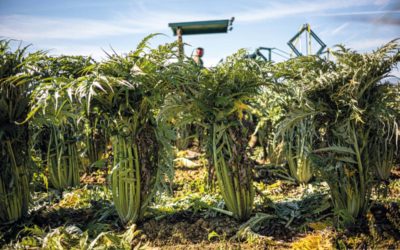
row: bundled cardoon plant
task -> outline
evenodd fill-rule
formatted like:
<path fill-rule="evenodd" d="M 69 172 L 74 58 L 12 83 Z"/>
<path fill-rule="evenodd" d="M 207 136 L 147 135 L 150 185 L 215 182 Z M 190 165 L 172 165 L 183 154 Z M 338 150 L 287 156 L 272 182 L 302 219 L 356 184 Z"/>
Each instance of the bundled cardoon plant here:
<path fill-rule="evenodd" d="M 177 102 L 181 104 L 181 108 L 177 108 L 172 105 L 171 109 L 183 111 L 186 115 L 183 119 L 194 123 L 204 128 L 209 161 L 215 170 L 220 190 L 229 211 L 239 220 L 247 219 L 251 215 L 254 196 L 254 191 L 252 174 L 253 162 L 250 158 L 251 149 L 249 143 L 251 136 L 254 132 L 256 125 L 252 112 L 252 100 L 259 93 L 263 77 L 261 69 L 256 62 L 245 58 L 243 51 L 228 58 L 225 62 L 211 69 L 200 69 L 188 62 L 169 74 L 181 83 L 182 95 Z"/>
<path fill-rule="evenodd" d="M 275 121 L 276 126 L 275 141 L 283 144 L 283 152 L 286 158 L 289 176 L 295 181 L 300 184 L 306 184 L 312 179 L 314 172 L 310 158 L 310 154 L 316 141 L 316 135 L 314 119 L 313 115 L 308 113 L 304 114 L 300 113 L 297 114 L 292 111 L 303 107 L 306 108 L 306 100 L 304 96 L 304 92 L 312 81 L 316 76 L 316 69 L 324 69 L 321 59 L 314 57 L 302 57 L 273 65 L 272 70 L 276 83 L 271 89 L 275 99 L 279 100 L 276 105 L 280 108 L 279 121 Z"/>
<path fill-rule="evenodd" d="M 378 105 L 374 106 L 372 112 L 380 116 L 371 121 L 371 129 L 373 136 L 369 143 L 370 161 L 378 180 L 383 182 L 387 182 L 390 176 L 392 170 L 396 163 L 396 158 L 398 158 L 400 154 L 400 144 L 399 146 L 400 138 L 399 122 L 400 120 L 400 84 L 387 82 L 381 84 L 379 87 L 379 91 L 376 91 L 371 94 L 375 100 L 380 100 L 380 102 L 376 101 Z"/>
<path fill-rule="evenodd" d="M 112 143 L 113 155 L 113 168 L 111 174 L 111 186 L 115 207 L 123 223 L 134 222 L 142 219 L 148 205 L 159 186 L 160 181 L 164 178 L 164 172 L 171 171 L 172 163 L 171 139 L 173 139 L 167 118 L 160 113 L 160 108 L 164 101 L 165 97 L 170 91 L 170 83 L 165 81 L 164 70 L 170 60 L 177 58 L 177 53 L 174 45 L 161 46 L 151 50 L 147 45 L 147 41 L 153 36 L 149 36 L 140 43 L 136 50 L 124 55 L 110 55 L 108 59 L 96 67 L 91 75 L 81 78 L 77 93 L 82 99 L 86 101 L 89 112 L 96 115 L 101 124 L 106 124 L 104 128 Z M 98 110 L 92 113 L 93 108 Z"/>
<path fill-rule="evenodd" d="M 305 184 L 309 182 L 313 176 L 312 160 L 308 157 L 312 150 L 313 143 L 314 137 L 314 132 L 312 126 L 312 120 L 303 120 L 297 124 L 285 133 L 283 141 L 284 147 L 284 151 L 286 158 L 289 170 L 290 176 L 295 179 L 296 182 L 300 184 Z"/>
<path fill-rule="evenodd" d="M 17 220 L 27 213 L 30 194 L 29 183 L 30 178 L 29 174 L 32 163 L 30 156 L 30 136 L 27 124 L 19 125 L 25 118 L 29 110 L 29 93 L 33 86 L 33 81 L 30 77 L 27 66 L 31 55 L 26 56 L 26 51 L 28 47 L 19 47 L 15 50 L 10 49 L 10 41 L 1 40 L 0 45 L 0 144 L 0 223 L 10 223 Z"/>
<path fill-rule="evenodd" d="M 306 103 L 298 109 L 292 109 L 284 123 L 286 128 L 291 127 L 306 119 L 312 119 L 314 124 L 314 131 L 319 135 L 311 158 L 322 177 L 329 185 L 337 220 L 337 226 L 349 226 L 355 223 L 356 219 L 365 214 L 369 207 L 372 188 L 376 182 L 374 177 L 377 167 L 381 170 L 386 161 L 391 158 L 390 148 L 395 147 L 398 142 L 397 130 L 398 118 L 398 109 L 395 103 L 398 98 L 399 92 L 393 91 L 399 82 L 391 83 L 383 81 L 388 77 L 392 69 L 400 60 L 399 43 L 394 40 L 371 54 L 362 54 L 340 47 L 334 54 L 335 62 L 316 60 L 320 64 L 314 69 L 301 68 L 300 71 L 305 73 L 308 82 L 304 88 L 304 96 Z M 310 74 L 314 78 L 310 80 Z M 298 81 L 300 85 L 304 81 Z"/>
<path fill-rule="evenodd" d="M 84 74 L 83 70 L 91 64 L 91 59 L 82 57 L 68 56 L 54 57 L 43 56 L 36 59 L 33 65 L 39 72 L 37 78 L 39 79 L 39 83 L 32 92 L 31 97 L 32 108 L 28 116 L 31 121 L 31 127 L 35 134 L 35 147 L 39 149 L 48 168 L 50 182 L 54 188 L 60 190 L 79 185 L 79 172 L 81 169 L 81 163 L 78 151 L 77 142 L 79 138 L 83 136 L 80 128 L 78 122 L 83 119 L 80 115 L 83 112 L 74 95 L 76 78 Z"/>

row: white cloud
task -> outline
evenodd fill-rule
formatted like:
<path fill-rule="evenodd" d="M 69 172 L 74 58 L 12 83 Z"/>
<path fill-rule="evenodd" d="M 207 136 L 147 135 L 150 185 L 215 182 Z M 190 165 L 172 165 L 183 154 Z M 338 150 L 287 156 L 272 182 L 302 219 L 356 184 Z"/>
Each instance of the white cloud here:
<path fill-rule="evenodd" d="M 203 20 L 229 18 L 234 15 L 238 23 L 261 23 L 262 21 L 302 15 L 306 14 L 314 16 L 341 15 L 348 15 L 342 10 L 359 6 L 366 6 L 387 4 L 387 0 L 353 0 L 323 1 L 311 0 L 277 1 L 260 1 L 258 7 L 248 8 L 245 4 L 235 12 L 224 9 L 205 13 L 194 9 L 180 12 L 169 9 L 162 9 L 146 8 L 147 1 L 138 1 L 134 6 L 126 5 L 123 11 L 117 13 L 111 18 L 100 19 L 32 16 L 33 15 L 12 15 L 0 16 L 0 36 L 22 40 L 51 49 L 50 53 L 61 54 L 76 54 L 91 55 L 97 59 L 105 56 L 99 45 L 89 45 L 93 42 L 87 40 L 94 39 L 106 41 L 106 38 L 121 36 L 133 36 L 137 34 L 143 36 L 150 33 L 161 32 L 170 35 L 171 33 L 168 27 L 168 23 L 192 20 Z M 356 49 L 366 49 L 375 48 L 387 41 L 383 39 L 372 39 L 364 42 L 360 41 L 351 43 L 350 46 Z M 341 33 L 349 24 L 345 23 L 325 33 L 329 36 Z M 207 58 L 206 64 L 215 65 L 221 58 Z M 368 13 L 386 14 L 387 11 L 371 11 L 367 12 L 351 12 L 355 14 Z M 336 11 L 341 13 L 328 14 Z M 85 40 L 85 45 L 79 45 Z M 68 45 L 73 43 L 79 46 Z"/>
<path fill-rule="evenodd" d="M 167 10 L 158 11 L 150 9 L 148 10 L 144 5 L 145 2 L 139 3 L 135 11 L 131 8 L 127 8 L 112 19 L 106 19 L 100 20 L 84 18 L 69 18 L 47 17 L 24 15 L 14 15 L 0 16 L 0 34 L 6 37 L 34 42 L 39 40 L 56 39 L 60 39 L 79 40 L 124 35 L 141 34 L 145 34 L 153 32 L 166 32 L 168 29 L 167 24 L 170 22 L 175 22 L 191 20 L 200 20 L 228 18 L 234 15 L 239 22 L 256 22 L 269 19 L 274 19 L 308 13 L 316 13 L 348 7 L 365 5 L 369 1 L 361 0 L 341 0 L 339 1 L 296 1 L 288 3 L 277 1 L 269 2 L 260 8 L 244 8 L 235 13 L 225 10 L 220 11 L 216 14 L 202 13 L 194 11 L 188 11 L 182 12 Z"/>
<path fill-rule="evenodd" d="M 342 33 L 343 30 L 348 27 L 350 23 L 348 22 L 341 24 L 338 26 L 334 28 L 329 27 L 325 27 L 320 33 L 319 31 L 319 35 L 323 37 L 332 37 L 337 35 L 341 33 Z"/>
<path fill-rule="evenodd" d="M 191 20 L 206 20 L 213 17 L 197 14 L 177 14 L 162 12 L 154 12 L 148 11 L 133 16 L 131 15 L 127 16 L 121 15 L 114 19 L 108 20 L 102 20 L 78 18 L 56 18 L 22 15 L 16 15 L 0 16 L 0 34 L 6 37 L 16 39 L 30 41 L 30 42 L 39 40 L 56 39 L 81 40 L 102 37 L 109 37 L 123 35 L 142 34 L 146 34 L 154 32 L 162 32 L 168 30 L 168 23 L 172 20 L 175 22 Z"/>
<path fill-rule="evenodd" d="M 371 50 L 375 50 L 385 44 L 389 42 L 392 39 L 377 38 L 374 38 L 370 39 L 364 39 L 366 40 L 360 39 L 356 41 L 351 41 L 345 46 L 356 50 L 364 51 Z"/>
<path fill-rule="evenodd" d="M 250 10 L 251 11 L 240 12 L 234 15 L 238 20 L 251 22 L 256 21 L 280 18 L 290 16 L 302 14 L 312 13 L 312 15 L 319 14 L 331 10 L 336 10 L 340 9 L 366 5 L 370 4 L 370 1 L 358 0 L 340 0 L 338 1 L 298 1 L 282 2 L 273 2 L 263 8 Z"/>
<path fill-rule="evenodd" d="M 343 24 L 334 29 L 331 33 L 331 35 L 336 35 L 338 34 L 347 27 L 348 27 L 349 23 L 347 22 Z"/>
<path fill-rule="evenodd" d="M 375 0 L 374 3 L 375 5 L 384 6 L 385 6 L 390 3 L 390 0 Z"/>
<path fill-rule="evenodd" d="M 348 12 L 330 13 L 323 13 L 316 15 L 319 16 L 344 16 L 361 15 L 372 15 L 391 14 L 399 14 L 400 12 L 400 10 L 392 10 L 394 11 L 388 10 L 378 10 L 376 11 L 356 11 Z"/>
<path fill-rule="evenodd" d="M 104 51 L 99 47 L 94 46 L 78 45 L 58 45 L 56 46 L 50 45 L 45 47 L 50 55 L 77 55 L 90 56 L 96 59 L 96 60 L 100 60 L 105 58 L 107 57 Z M 109 53 L 110 49 L 106 48 L 102 48 Z"/>
<path fill-rule="evenodd" d="M 146 30 L 157 27 L 154 24 L 138 22 L 134 26 L 135 22 L 121 22 L 118 20 L 112 20 L 106 21 L 100 20 L 73 18 L 54 18 L 40 17 L 21 15 L 13 15 L 9 16 L 4 16 L 0 17 L 0 33 L 4 36 L 17 39 L 30 41 L 52 39 L 65 39 L 78 40 L 110 36 L 143 33 L 149 32 Z"/>

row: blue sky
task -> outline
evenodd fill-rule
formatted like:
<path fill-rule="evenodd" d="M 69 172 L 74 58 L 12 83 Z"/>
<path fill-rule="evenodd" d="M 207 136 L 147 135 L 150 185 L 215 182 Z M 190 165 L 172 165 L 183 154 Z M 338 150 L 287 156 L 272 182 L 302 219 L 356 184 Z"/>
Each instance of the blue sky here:
<path fill-rule="evenodd" d="M 309 23 L 316 34 L 330 47 L 340 43 L 360 51 L 369 51 L 395 38 L 400 37 L 400 0 L 339 0 L 335 1 L 297 0 L 290 1 L 280 0 L 265 0 L 261 1 L 251 0 L 225 1 L 211 0 L 165 0 L 161 1 L 149 0 L 116 1 L 106 0 L 87 1 L 83 0 L 61 0 L 57 1 L 43 0 L 0 0 L 0 37 L 11 38 L 33 44 L 33 48 L 50 50 L 50 54 L 72 54 L 91 55 L 97 59 L 106 58 L 103 50 L 110 51 L 110 46 L 120 54 L 133 49 L 141 39 L 150 33 L 159 32 L 167 35 L 152 39 L 151 44 L 155 46 L 159 44 L 176 40 L 168 26 L 168 22 L 191 21 L 235 18 L 232 31 L 226 34 L 184 36 L 184 41 L 192 46 L 185 47 L 186 54 L 190 55 L 195 47 L 202 46 L 205 50 L 204 60 L 206 65 L 212 65 L 242 47 L 251 51 L 260 46 L 277 48 L 290 52 L 287 42 L 299 29 L 305 23 Z M 272 56 L 275 61 L 283 60 L 278 56 Z"/>

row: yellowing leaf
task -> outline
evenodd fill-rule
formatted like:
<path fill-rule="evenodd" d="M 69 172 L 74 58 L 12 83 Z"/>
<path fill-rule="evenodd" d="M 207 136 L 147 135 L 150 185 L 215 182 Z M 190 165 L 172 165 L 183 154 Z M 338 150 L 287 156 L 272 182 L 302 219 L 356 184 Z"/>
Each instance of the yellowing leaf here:
<path fill-rule="evenodd" d="M 323 230 L 332 225 L 327 222 L 319 221 L 317 222 L 311 222 L 307 224 L 308 226 L 314 230 L 321 231 L 319 230 Z"/>
<path fill-rule="evenodd" d="M 326 233 L 314 233 L 316 234 L 307 235 L 306 237 L 302 238 L 297 241 L 293 242 L 292 247 L 292 249 L 304 250 L 323 249 L 333 249 L 331 238 L 330 236 L 325 234 Z"/>
<path fill-rule="evenodd" d="M 233 111 L 236 111 L 239 119 L 242 120 L 243 118 L 243 112 L 244 110 L 248 110 L 249 109 L 248 105 L 245 104 L 241 101 L 239 100 L 234 103 L 234 107 Z"/>

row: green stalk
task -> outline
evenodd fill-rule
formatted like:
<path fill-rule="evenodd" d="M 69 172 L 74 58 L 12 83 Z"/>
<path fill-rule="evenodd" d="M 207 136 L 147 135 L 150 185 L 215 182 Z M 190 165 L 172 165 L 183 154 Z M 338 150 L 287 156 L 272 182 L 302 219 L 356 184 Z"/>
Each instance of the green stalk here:
<path fill-rule="evenodd" d="M 112 140 L 115 155 L 114 162 L 115 166 L 112 173 L 112 190 L 115 207 L 123 223 L 130 221 L 134 222 L 141 218 L 144 212 L 144 208 L 142 212 L 141 189 L 141 177 L 139 156 L 138 152 L 138 148 L 136 144 L 131 142 L 127 143 L 127 139 L 120 136 L 116 136 Z"/>
<path fill-rule="evenodd" d="M 235 214 L 237 214 L 236 209 L 234 198 L 233 189 L 230 184 L 232 183 L 229 181 L 227 173 L 226 174 L 227 169 L 223 167 L 224 160 L 222 156 L 221 160 L 219 160 L 218 154 L 221 150 L 222 149 L 217 150 L 216 145 L 216 124 L 213 124 L 213 138 L 212 142 L 213 146 L 213 152 L 214 162 L 216 170 L 218 182 L 224 199 L 227 205 L 228 209 L 229 209 Z M 224 146 L 222 142 L 221 147 Z"/>
<path fill-rule="evenodd" d="M 119 197 L 120 201 L 119 202 L 120 208 L 124 218 L 124 221 L 127 221 L 126 215 L 127 211 L 126 199 L 129 198 L 126 195 L 124 187 L 125 187 L 125 181 L 124 179 L 126 178 L 125 173 L 125 164 L 126 160 L 125 155 L 125 139 L 121 137 L 119 137 L 118 144 L 119 142 L 120 150 L 120 163 L 119 161 L 120 168 L 118 172 L 119 176 L 120 179 L 118 183 L 119 187 L 118 186 Z"/>
<path fill-rule="evenodd" d="M 128 155 L 128 160 L 129 170 L 131 174 L 127 177 L 133 181 L 128 183 L 128 189 L 127 193 L 128 197 L 132 197 L 129 199 L 128 210 L 129 208 L 128 212 L 127 217 L 130 218 L 134 216 L 135 210 L 134 208 L 135 204 L 134 205 L 135 198 L 134 200 L 135 194 L 135 188 L 134 169 L 133 162 L 134 160 L 132 155 L 132 151 L 131 144 L 130 142 L 128 147 L 126 147 Z"/>
<path fill-rule="evenodd" d="M 251 181 L 251 172 L 246 171 L 250 176 L 242 180 L 240 178 L 240 168 L 247 166 L 236 165 L 240 156 L 235 154 L 236 150 L 232 151 L 231 145 L 234 143 L 234 139 L 229 139 L 227 132 L 225 128 L 222 129 L 218 128 L 216 124 L 212 124 L 212 153 L 219 186 L 229 212 L 230 210 L 236 219 L 241 220 L 248 218 L 250 215 L 252 210 L 253 192 L 248 187 L 252 185 Z M 229 167 L 224 159 L 232 159 Z"/>
<path fill-rule="evenodd" d="M 134 144 L 133 147 L 134 151 L 135 167 L 136 167 L 135 170 L 136 175 L 135 177 L 136 183 L 135 198 L 136 207 L 136 211 L 134 219 L 135 220 L 141 217 L 143 212 L 141 210 L 140 200 L 141 202 L 141 179 L 140 164 L 139 160 L 138 149 L 136 144 Z"/>
<path fill-rule="evenodd" d="M 356 155 L 357 161 L 358 170 L 358 174 L 360 179 L 361 195 L 360 197 L 366 198 L 368 197 L 365 197 L 366 192 L 365 190 L 366 186 L 365 181 L 365 172 L 367 171 L 364 171 L 363 164 L 361 158 L 361 154 L 358 143 L 358 138 L 356 134 L 354 126 L 351 126 L 351 129 L 353 137 L 354 143 L 354 147 Z M 361 206 L 364 206 L 364 202 L 363 201 Z"/>
<path fill-rule="evenodd" d="M 24 165 L 18 166 L 15 156 L 14 149 L 11 140 L 6 140 L 2 146 L 5 146 L 5 152 L 7 153 L 5 158 L 6 162 L 5 166 L 9 166 L 10 171 L 10 175 L 8 177 L 0 175 L 0 199 L 2 202 L 2 206 L 0 206 L 0 223 L 11 223 L 16 221 L 22 217 L 26 213 L 28 209 L 29 195 L 29 189 L 28 180 L 26 172 L 26 168 L 29 167 Z M 29 162 L 29 158 L 22 162 L 27 163 Z M 9 186 L 11 182 L 13 185 Z M 7 179 L 2 179 L 5 177 Z"/>
<path fill-rule="evenodd" d="M 80 166 L 79 159 L 77 153 L 76 144 L 73 142 L 66 142 L 64 138 L 60 138 L 57 136 L 63 135 L 63 132 L 54 127 L 50 128 L 50 137 L 47 148 L 47 164 L 49 171 L 49 179 L 55 189 L 62 190 L 79 185 L 79 172 Z"/>

